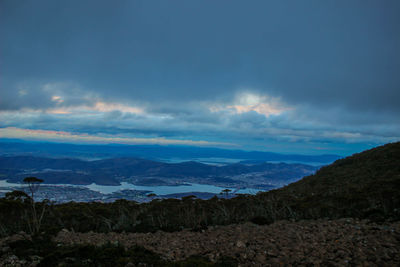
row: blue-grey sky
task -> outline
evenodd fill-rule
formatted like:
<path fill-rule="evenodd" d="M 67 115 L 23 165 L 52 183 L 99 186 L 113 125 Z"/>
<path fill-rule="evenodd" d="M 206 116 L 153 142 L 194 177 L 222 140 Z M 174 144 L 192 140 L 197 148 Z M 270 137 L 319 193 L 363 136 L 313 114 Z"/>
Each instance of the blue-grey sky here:
<path fill-rule="evenodd" d="M 335 153 L 345 155 L 387 142 L 400 140 L 400 2 L 396 0 L 274 1 L 197 1 L 73 0 L 69 1 L 41 0 L 0 0 L 0 138 L 14 138 L 71 142 L 152 143 L 232 147 L 238 149 L 301 153 Z"/>

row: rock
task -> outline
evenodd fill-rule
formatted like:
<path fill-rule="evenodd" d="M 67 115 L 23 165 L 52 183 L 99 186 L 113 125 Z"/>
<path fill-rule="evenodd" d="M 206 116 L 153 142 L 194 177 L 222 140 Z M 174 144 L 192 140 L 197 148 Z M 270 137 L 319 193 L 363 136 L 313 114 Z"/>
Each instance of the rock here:
<path fill-rule="evenodd" d="M 230 257 L 236 259 L 244 266 L 273 266 L 277 265 L 292 266 L 311 266 L 366 265 L 373 265 L 380 262 L 387 266 L 398 266 L 400 262 L 400 222 L 386 223 L 387 227 L 372 225 L 368 221 L 349 220 L 307 220 L 296 222 L 280 221 L 267 225 L 255 226 L 249 223 L 233 225 L 210 227 L 204 233 L 187 230 L 173 233 L 160 232 L 154 233 L 111 233 L 107 234 L 91 233 L 76 233 L 61 231 L 54 241 L 64 244 L 71 240 L 77 243 L 87 243 L 91 244 L 120 242 L 120 244 L 129 248 L 139 245 L 159 254 L 165 258 L 176 260 L 183 260 L 192 255 L 201 255 L 215 261 L 223 257 Z M 60 233 L 65 233 L 68 238 L 63 237 Z"/>
<path fill-rule="evenodd" d="M 242 240 L 241 242 L 240 240 L 236 242 L 236 246 L 239 248 L 243 248 L 247 246 L 246 245 Z"/>
<path fill-rule="evenodd" d="M 261 254 L 258 254 L 255 256 L 255 260 L 258 262 L 262 262 L 260 263 L 265 262 L 266 258 L 265 255 Z"/>

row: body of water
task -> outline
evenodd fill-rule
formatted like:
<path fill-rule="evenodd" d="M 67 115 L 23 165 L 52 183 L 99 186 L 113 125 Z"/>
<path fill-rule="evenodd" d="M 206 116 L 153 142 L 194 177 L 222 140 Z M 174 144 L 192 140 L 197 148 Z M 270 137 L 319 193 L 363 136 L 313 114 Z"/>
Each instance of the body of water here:
<path fill-rule="evenodd" d="M 220 193 L 222 190 L 227 189 L 226 187 L 220 187 L 211 185 L 201 184 L 191 184 L 175 186 L 139 186 L 124 182 L 121 182 L 121 185 L 117 186 L 106 186 L 94 184 L 94 183 L 86 186 L 89 190 L 97 191 L 104 194 L 109 194 L 118 191 L 127 189 L 132 190 L 137 190 L 150 191 L 158 195 L 163 195 L 179 193 L 194 192 L 201 192 Z M 238 193 L 243 193 L 254 194 L 261 190 L 247 188 L 245 189 L 241 189 L 236 192 Z M 231 188 L 227 188 L 232 190 L 233 193 L 237 189 Z"/>
<path fill-rule="evenodd" d="M 0 187 L 18 187 L 22 186 L 22 184 L 16 183 L 10 183 L 5 180 L 0 180 Z"/>
<path fill-rule="evenodd" d="M 121 185 L 115 186 L 110 186 L 98 185 L 94 183 L 87 185 L 80 185 L 62 184 L 64 185 L 56 184 L 42 184 L 49 186 L 66 186 L 85 187 L 93 191 L 99 192 L 103 194 L 110 194 L 122 190 L 134 190 L 149 191 L 158 195 L 163 195 L 180 193 L 193 192 L 200 192 L 219 193 L 225 189 L 229 189 L 233 191 L 231 192 L 250 194 L 255 194 L 261 190 L 248 188 L 238 190 L 234 188 L 229 188 L 203 184 L 191 184 L 175 186 L 139 186 L 124 182 L 121 182 Z M 24 186 L 23 184 L 13 183 L 9 183 L 5 180 L 0 180 L 0 187 L 19 187 Z"/>

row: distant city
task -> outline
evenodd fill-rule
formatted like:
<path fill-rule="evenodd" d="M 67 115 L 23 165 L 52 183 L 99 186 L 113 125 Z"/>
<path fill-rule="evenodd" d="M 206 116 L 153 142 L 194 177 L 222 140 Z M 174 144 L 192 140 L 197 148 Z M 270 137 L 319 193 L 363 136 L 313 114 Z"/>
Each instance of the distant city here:
<path fill-rule="evenodd" d="M 7 141 L 3 140 L 0 144 L 0 197 L 12 190 L 23 189 L 22 181 L 25 177 L 34 176 L 44 180 L 35 197 L 38 200 L 47 199 L 56 203 L 71 202 L 88 202 L 93 201 L 110 202 L 120 199 L 125 199 L 140 202 L 147 202 L 157 198 L 179 198 L 192 195 L 198 198 L 207 199 L 215 196 L 229 198 L 242 194 L 254 194 L 260 191 L 266 191 L 284 186 L 312 174 L 322 166 L 339 158 L 334 155 L 290 155 L 257 151 L 251 152 L 211 148 L 198 148 L 150 146 L 79 145 L 51 143 Z"/>

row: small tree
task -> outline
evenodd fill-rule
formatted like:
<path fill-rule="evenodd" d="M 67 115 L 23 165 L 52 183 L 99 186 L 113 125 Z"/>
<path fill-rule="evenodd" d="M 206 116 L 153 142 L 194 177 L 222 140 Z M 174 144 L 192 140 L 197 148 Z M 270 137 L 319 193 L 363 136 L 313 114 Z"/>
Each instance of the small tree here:
<path fill-rule="evenodd" d="M 229 193 L 233 190 L 227 189 L 225 189 L 221 191 L 221 194 L 225 195 L 225 197 L 228 197 Z"/>
<path fill-rule="evenodd" d="M 34 199 L 34 195 L 38 190 L 40 186 L 40 185 L 44 180 L 34 177 L 27 177 L 22 181 L 28 185 L 28 188 L 31 195 L 30 202 L 31 200 L 32 216 L 32 222 L 28 224 L 30 228 L 31 233 L 34 234 L 39 233 L 40 228 L 42 219 L 44 214 L 46 205 L 43 205 L 42 210 L 40 215 L 39 217 L 36 208 L 36 203 Z"/>
<path fill-rule="evenodd" d="M 23 191 L 17 190 L 13 190 L 15 191 L 8 192 L 5 194 L 5 198 L 8 200 L 19 201 L 24 202 L 29 201 L 30 203 L 30 196 Z"/>

